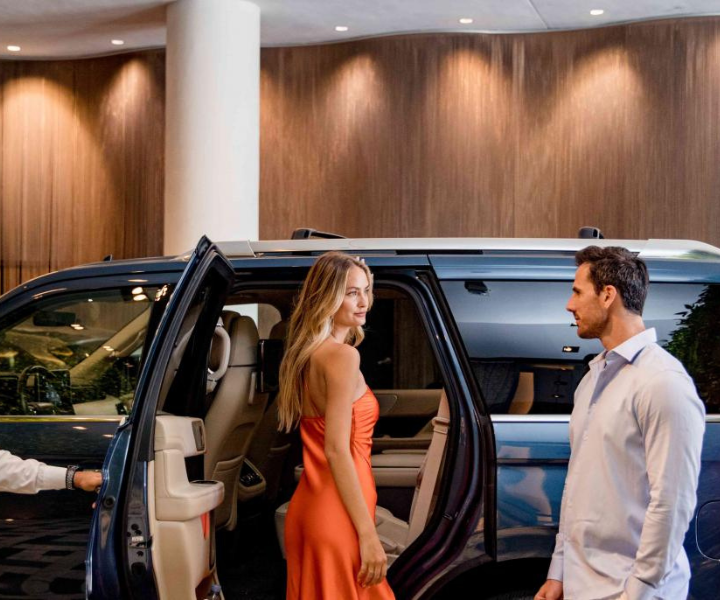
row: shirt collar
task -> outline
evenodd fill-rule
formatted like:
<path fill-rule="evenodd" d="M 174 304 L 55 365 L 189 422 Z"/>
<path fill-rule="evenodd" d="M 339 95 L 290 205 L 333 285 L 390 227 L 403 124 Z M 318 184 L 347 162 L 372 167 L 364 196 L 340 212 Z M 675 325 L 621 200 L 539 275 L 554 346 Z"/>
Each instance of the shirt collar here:
<path fill-rule="evenodd" d="M 649 344 L 656 342 L 657 338 L 655 328 L 650 328 L 641 332 L 630 338 L 610 351 L 604 351 L 600 353 L 590 361 L 589 365 L 592 367 L 596 365 L 603 365 L 608 359 L 612 362 L 614 357 L 621 357 L 628 363 L 633 362 L 637 355 Z"/>
<path fill-rule="evenodd" d="M 657 341 L 656 329 L 650 328 L 635 335 L 616 347 L 606 354 L 616 354 L 622 357 L 628 362 L 633 362 L 637 355 L 648 345 Z"/>

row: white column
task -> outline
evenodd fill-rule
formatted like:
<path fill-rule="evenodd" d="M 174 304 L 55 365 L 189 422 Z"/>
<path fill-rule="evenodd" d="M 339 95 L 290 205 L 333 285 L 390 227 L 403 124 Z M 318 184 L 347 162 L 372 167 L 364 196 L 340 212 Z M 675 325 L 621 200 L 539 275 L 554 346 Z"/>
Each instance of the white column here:
<path fill-rule="evenodd" d="M 214 241 L 259 239 L 259 121 L 260 11 L 258 6 L 244 0 L 178 0 L 167 5 L 165 192 L 164 254 L 178 254 L 194 247 L 201 235 L 206 234 Z"/>

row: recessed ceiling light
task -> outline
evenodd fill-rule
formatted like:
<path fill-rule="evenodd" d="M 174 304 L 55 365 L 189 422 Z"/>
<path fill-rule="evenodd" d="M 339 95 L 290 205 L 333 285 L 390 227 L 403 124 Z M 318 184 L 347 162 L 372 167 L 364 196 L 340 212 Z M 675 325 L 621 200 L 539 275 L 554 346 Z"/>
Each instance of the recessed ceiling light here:
<path fill-rule="evenodd" d="M 112 41 L 111 39 L 111 44 L 118 46 L 124 45 L 124 40 L 117 39 L 113 39 Z"/>
<path fill-rule="evenodd" d="M 16 45 L 8 45 L 6 49 L 12 52 L 19 52 L 21 49 L 21 47 Z"/>
<path fill-rule="evenodd" d="M 473 23 L 473 19 L 471 18 L 460 18 L 459 21 L 462 24 L 469 24 Z"/>
<path fill-rule="evenodd" d="M 605 11 L 602 9 L 594 9 L 590 11 L 590 14 L 594 16 L 598 16 L 604 14 Z"/>
<path fill-rule="evenodd" d="M 335 30 L 339 32 L 344 32 L 348 31 L 349 28 L 346 26 L 337 26 L 336 25 Z"/>

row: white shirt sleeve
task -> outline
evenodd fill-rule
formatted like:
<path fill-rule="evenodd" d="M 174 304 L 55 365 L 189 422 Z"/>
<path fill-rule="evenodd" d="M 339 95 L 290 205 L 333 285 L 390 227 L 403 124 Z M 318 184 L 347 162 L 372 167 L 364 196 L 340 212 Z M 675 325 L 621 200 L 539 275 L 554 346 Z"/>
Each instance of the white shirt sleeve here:
<path fill-rule="evenodd" d="M 547 579 L 552 579 L 562 582 L 564 574 L 564 538 L 563 529 L 564 531 L 563 515 L 564 511 L 562 509 L 565 503 L 565 498 L 567 491 L 567 483 L 563 489 L 559 527 L 558 533 L 556 535 L 556 542 L 547 576 Z"/>
<path fill-rule="evenodd" d="M 666 371 L 647 384 L 637 398 L 636 415 L 643 436 L 650 496 L 633 568 L 625 586 L 625 594 L 629 600 L 645 600 L 654 597 L 654 591 L 671 569 L 682 547 L 686 531 L 694 512 L 704 429 L 704 408 L 691 381 L 685 374 L 674 371 Z"/>
<path fill-rule="evenodd" d="M 50 466 L 33 459 L 22 459 L 5 450 L 0 450 L 0 491 L 27 494 L 34 494 L 41 490 L 64 489 L 65 485 L 66 468 Z"/>

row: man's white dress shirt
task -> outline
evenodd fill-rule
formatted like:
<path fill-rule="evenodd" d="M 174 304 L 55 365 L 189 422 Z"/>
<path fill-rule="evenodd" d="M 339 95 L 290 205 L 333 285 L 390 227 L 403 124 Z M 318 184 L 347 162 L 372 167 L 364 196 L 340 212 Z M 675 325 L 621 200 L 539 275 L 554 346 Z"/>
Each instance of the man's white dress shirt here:
<path fill-rule="evenodd" d="M 67 469 L 62 467 L 50 466 L 33 459 L 22 459 L 4 450 L 0 450 L 0 492 L 10 492 L 28 494 L 34 494 L 41 490 L 64 489 Z"/>
<path fill-rule="evenodd" d="M 682 543 L 694 511 L 704 429 L 704 407 L 690 378 L 681 363 L 657 344 L 655 330 L 649 328 L 608 352 L 603 352 L 590 362 L 590 369 L 577 388 L 570 424 L 571 456 L 562 501 L 559 532 L 548 578 L 563 581 L 564 600 L 606 600 L 620 598 L 631 600 L 683 600 L 687 599 L 690 568 Z"/>

